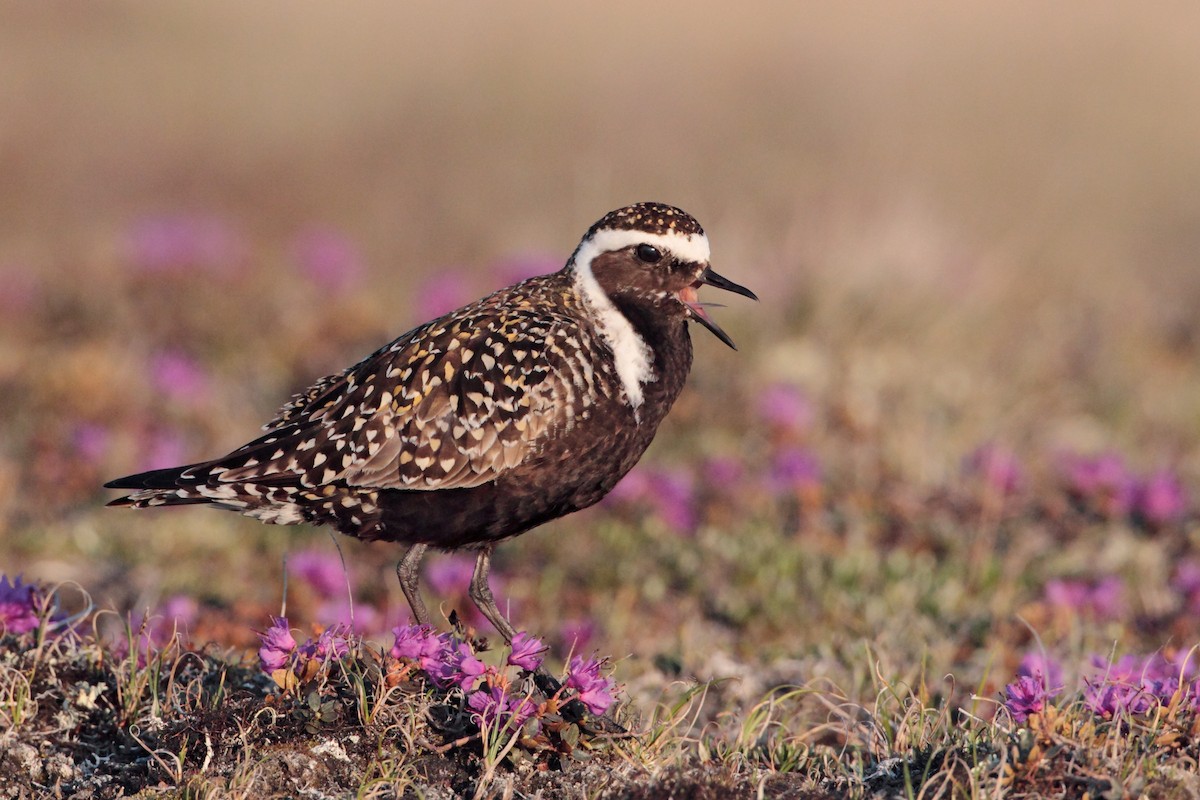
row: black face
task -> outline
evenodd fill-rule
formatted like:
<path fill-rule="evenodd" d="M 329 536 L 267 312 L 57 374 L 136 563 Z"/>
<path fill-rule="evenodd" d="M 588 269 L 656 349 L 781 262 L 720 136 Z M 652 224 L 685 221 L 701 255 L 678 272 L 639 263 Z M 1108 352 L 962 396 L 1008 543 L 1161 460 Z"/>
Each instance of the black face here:
<path fill-rule="evenodd" d="M 715 273 L 706 262 L 690 261 L 677 256 L 670 248 L 669 237 L 649 235 L 653 240 L 598 254 L 590 264 L 592 273 L 605 293 L 619 303 L 643 307 L 659 318 L 696 320 L 733 349 L 737 349 L 730 337 L 711 319 L 698 299 L 697 291 L 701 286 L 710 285 L 757 300 L 754 292 Z"/>

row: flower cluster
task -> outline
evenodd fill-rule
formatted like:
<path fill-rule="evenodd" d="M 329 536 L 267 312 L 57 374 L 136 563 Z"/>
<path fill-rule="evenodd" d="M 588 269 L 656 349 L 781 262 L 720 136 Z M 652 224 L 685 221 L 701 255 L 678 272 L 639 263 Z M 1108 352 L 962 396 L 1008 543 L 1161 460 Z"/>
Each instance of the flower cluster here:
<path fill-rule="evenodd" d="M 298 644 L 292 633 L 286 617 L 272 617 L 272 624 L 265 631 L 257 632 L 262 643 L 258 653 L 262 669 L 273 677 L 280 686 L 285 688 L 292 682 L 292 676 L 298 678 L 310 673 L 329 660 L 342 658 L 350 650 L 350 641 L 348 632 L 343 625 L 334 625 L 324 630 L 316 639 L 308 638 L 302 646 Z"/>
<path fill-rule="evenodd" d="M 1074 613 L 1084 614 L 1101 621 L 1119 618 L 1124 608 L 1125 586 L 1120 577 L 1108 575 L 1095 580 L 1054 578 L 1047 581 L 1044 587 L 1044 599 L 1049 606 L 1068 610 Z"/>
<path fill-rule="evenodd" d="M 1174 660 L 1156 653 L 1149 656 L 1126 655 L 1115 661 L 1098 656 L 1091 657 L 1083 679 L 1082 706 L 1093 714 L 1106 719 L 1145 714 L 1156 708 L 1181 705 L 1200 712 L 1200 668 L 1194 655 L 1186 654 Z M 1028 654 L 1018 669 L 1017 680 L 1004 687 L 1004 705 L 1017 723 L 1024 723 L 1030 715 L 1043 713 L 1051 700 L 1063 692 L 1062 666 L 1042 654 Z"/>
<path fill-rule="evenodd" d="M 1188 512 L 1188 502 L 1181 483 L 1171 471 L 1162 468 L 1142 478 L 1130 469 L 1120 454 L 1110 451 L 1091 456 L 1068 454 L 1060 457 L 1060 471 L 1067 491 L 1074 501 L 1087 510 L 1110 519 L 1132 517 L 1152 527 L 1156 527 L 1178 521 Z"/>
<path fill-rule="evenodd" d="M 503 666 L 486 665 L 478 659 L 468 643 L 450 633 L 438 633 L 429 625 L 402 625 L 394 629 L 395 639 L 390 655 L 421 671 L 432 684 L 443 691 L 458 690 L 465 694 L 467 706 L 481 725 L 498 724 L 515 728 L 523 725 L 541 710 L 524 693 L 514 690 L 518 683 L 508 668 L 513 667 L 519 670 L 519 676 L 529 676 L 541 668 L 546 648 L 540 640 L 522 631 L 514 637 Z M 592 715 L 604 715 L 612 705 L 614 686 L 611 678 L 601 674 L 603 661 L 575 656 L 570 662 L 565 682 L 550 702 L 558 706 L 577 699 Z"/>

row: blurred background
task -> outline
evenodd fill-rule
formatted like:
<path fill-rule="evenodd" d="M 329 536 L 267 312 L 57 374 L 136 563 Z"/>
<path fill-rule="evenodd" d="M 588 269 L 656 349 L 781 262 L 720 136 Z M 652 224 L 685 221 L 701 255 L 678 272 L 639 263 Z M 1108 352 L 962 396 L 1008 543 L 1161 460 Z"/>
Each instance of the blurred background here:
<path fill-rule="evenodd" d="M 219 455 L 247 440 L 288 396 L 418 323 L 519 278 L 559 268 L 588 226 L 608 210 L 638 200 L 668 201 L 693 213 L 710 232 L 716 268 L 764 298 L 717 312 L 741 348 L 735 354 L 699 331 L 694 381 L 647 459 L 659 485 L 703 486 L 702 465 L 762 478 L 722 510 L 687 508 L 719 540 L 736 539 L 745 518 L 774 533 L 845 532 L 829 520 L 899 484 L 911 504 L 962 478 L 963 458 L 999 441 L 1032 478 L 1061 481 L 1061 453 L 1121 452 L 1132 473 L 1168 469 L 1186 485 L 1200 477 L 1198 365 L 1200 338 L 1200 8 L 1190 3 L 1151 9 L 1116 4 L 974 3 L 607 3 L 593 12 L 564 3 L 433 4 L 205 1 L 201 2 L 2 3 L 0 31 L 0 571 L 46 581 L 77 581 L 100 605 L 142 609 L 187 596 L 234 619 L 261 620 L 280 604 L 284 552 L 335 552 L 323 531 L 268 528 L 226 513 L 102 511 L 104 479 Z M 687 567 L 688 545 L 660 553 L 654 523 L 608 509 L 561 521 L 502 549 L 497 569 L 507 595 L 535 624 L 567 615 L 586 627 L 605 608 L 599 641 L 635 642 L 637 614 L 691 599 L 735 620 L 749 614 Z M 342 542 L 364 602 L 394 625 L 401 608 L 391 571 L 397 547 Z M 769 481 L 792 481 L 782 507 Z M 682 559 L 664 579 L 659 560 Z M 995 602 L 1017 604 L 1019 587 Z"/>

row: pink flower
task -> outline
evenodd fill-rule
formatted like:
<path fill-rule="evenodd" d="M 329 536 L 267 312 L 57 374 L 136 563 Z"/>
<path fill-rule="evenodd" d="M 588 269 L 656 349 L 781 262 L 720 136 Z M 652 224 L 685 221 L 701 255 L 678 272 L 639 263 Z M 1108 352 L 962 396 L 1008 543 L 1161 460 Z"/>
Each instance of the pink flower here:
<path fill-rule="evenodd" d="M 288 565 L 293 572 L 312 587 L 323 599 L 344 593 L 347 587 L 348 579 L 340 559 L 334 554 L 315 549 L 298 551 L 288 559 Z"/>
<path fill-rule="evenodd" d="M 428 625 L 397 626 L 394 630 L 395 642 L 390 652 L 393 657 L 406 659 L 417 662 L 421 669 L 427 673 L 432 673 L 441 662 L 449 644 L 447 635 L 439 635 Z"/>
<path fill-rule="evenodd" d="M 1047 689 L 1051 696 L 1057 695 L 1064 687 L 1063 669 L 1060 663 L 1046 655 L 1039 650 L 1031 650 L 1023 657 L 1017 669 L 1017 677 L 1029 677 L 1041 682 Z"/>
<path fill-rule="evenodd" d="M 1119 577 L 1110 575 L 1093 582 L 1080 579 L 1069 579 L 1057 578 L 1047 581 L 1044 588 L 1044 598 L 1049 605 L 1091 615 L 1100 620 L 1117 619 L 1124 612 L 1124 583 Z"/>
<path fill-rule="evenodd" d="M 506 662 L 511 665 L 530 672 L 536 671 L 542 664 L 540 653 L 544 652 L 547 648 L 541 641 L 525 632 L 521 631 L 514 636 L 511 645 L 511 650 Z"/>
<path fill-rule="evenodd" d="M 1005 685 L 1005 705 L 1016 722 L 1021 723 L 1025 722 L 1030 715 L 1044 711 L 1048 700 L 1051 696 L 1043 680 L 1028 676 L 1020 676 L 1016 682 Z"/>
<path fill-rule="evenodd" d="M 21 634 L 37 629 L 39 623 L 37 612 L 37 593 L 35 585 L 23 583 L 21 576 L 17 576 L 10 582 L 8 576 L 0 576 L 0 633 Z"/>
<path fill-rule="evenodd" d="M 584 659 L 579 656 L 572 656 L 569 665 L 566 686 L 576 691 L 578 699 L 595 715 L 603 715 L 614 702 L 612 694 L 614 687 L 612 680 L 600 674 L 603 662 L 593 659 Z"/>
<path fill-rule="evenodd" d="M 1175 522 L 1182 518 L 1187 511 L 1187 500 L 1182 486 L 1177 477 L 1168 470 L 1160 470 L 1149 477 L 1138 487 L 1136 507 L 1140 516 L 1151 525 L 1159 526 Z"/>
<path fill-rule="evenodd" d="M 269 674 L 285 667 L 290 662 L 292 655 L 297 650 L 297 644 L 292 634 L 286 617 L 272 617 L 272 624 L 266 631 L 258 633 L 262 644 L 259 650 L 259 655 L 263 670 Z"/>
<path fill-rule="evenodd" d="M 767 386 L 758 397 L 757 409 L 760 419 L 775 428 L 799 434 L 803 434 L 811 428 L 815 415 L 813 404 L 806 393 L 795 385 L 786 383 L 776 383 Z"/>
<path fill-rule="evenodd" d="M 201 269 L 210 273 L 230 271 L 241 258 L 243 247 L 241 240 L 224 221 L 214 216 L 179 214 L 147 217 L 135 223 L 130 232 L 128 240 L 128 256 L 134 268 L 144 272 L 159 273 L 174 272 L 183 273 Z"/>
<path fill-rule="evenodd" d="M 1024 472 L 1018 459 L 1012 452 L 996 444 L 985 444 L 976 449 L 965 459 L 963 467 L 964 473 L 978 478 L 992 491 L 1001 496 L 1007 496 L 1017 493 L 1023 486 L 1025 481 Z"/>
<path fill-rule="evenodd" d="M 508 695 L 502 687 L 490 686 L 471 693 L 467 699 L 467 705 L 473 711 L 477 722 L 481 727 L 498 725 L 503 728 L 514 730 L 519 729 L 536 711 L 536 707 L 526 698 L 515 698 Z"/>
<path fill-rule="evenodd" d="M 349 631 L 340 624 L 331 626 L 323 631 L 316 640 L 310 639 L 299 649 L 304 658 L 323 660 L 330 658 L 341 658 L 349 651 L 350 647 Z"/>
<path fill-rule="evenodd" d="M 473 298 L 475 293 L 463 273 L 456 270 L 447 270 L 434 275 L 419 286 L 416 293 L 417 309 L 423 319 L 439 317 L 469 303 Z"/>
<path fill-rule="evenodd" d="M 811 492 L 821 489 L 823 472 L 819 461 L 814 454 L 806 449 L 797 447 L 787 447 L 777 453 L 773 461 L 769 480 L 776 492 Z"/>
<path fill-rule="evenodd" d="M 1063 462 L 1068 490 L 1073 497 L 1093 511 L 1110 518 L 1126 516 L 1133 507 L 1137 487 L 1136 480 L 1119 454 L 1108 452 L 1095 456 L 1065 456 Z"/>
<path fill-rule="evenodd" d="M 292 254 L 302 273 L 320 289 L 335 294 L 341 294 L 357 285 L 360 281 L 364 270 L 361 255 L 353 242 L 335 229 L 316 227 L 302 232 L 296 236 L 292 244 Z"/>
<path fill-rule="evenodd" d="M 191 356 L 181 350 L 168 350 L 157 353 L 150 358 L 149 371 L 152 383 L 158 392 L 175 401 L 183 403 L 192 403 L 203 400 L 209 392 L 209 379 L 201 365 Z"/>

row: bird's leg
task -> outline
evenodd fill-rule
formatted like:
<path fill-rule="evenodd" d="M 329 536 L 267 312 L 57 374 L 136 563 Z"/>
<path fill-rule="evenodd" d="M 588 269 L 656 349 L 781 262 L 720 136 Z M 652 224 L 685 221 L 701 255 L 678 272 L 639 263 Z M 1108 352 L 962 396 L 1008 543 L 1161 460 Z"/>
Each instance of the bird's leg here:
<path fill-rule="evenodd" d="M 477 558 L 469 591 L 469 596 L 476 606 L 510 645 L 517 632 L 510 622 L 497 608 L 488 580 L 490 565 L 491 547 L 481 549 Z M 561 688 L 561 683 L 540 664 L 533 675 L 537 687 L 548 696 L 556 694 Z"/>
<path fill-rule="evenodd" d="M 415 619 L 415 623 L 419 625 L 430 625 L 430 619 L 419 589 L 419 565 L 422 558 L 427 549 L 427 545 L 419 543 L 412 545 L 397 565 L 396 571 L 401 587 Z"/>
<path fill-rule="evenodd" d="M 503 637 L 510 645 L 517 632 L 512 625 L 497 608 L 488 580 L 490 565 L 491 547 L 480 549 L 475 566 L 469 590 L 469 596 L 476 606 Z"/>

